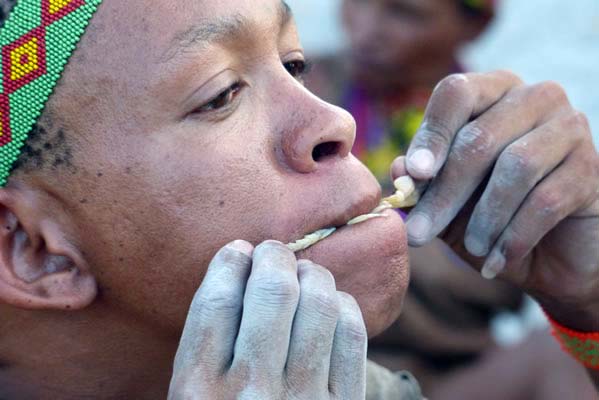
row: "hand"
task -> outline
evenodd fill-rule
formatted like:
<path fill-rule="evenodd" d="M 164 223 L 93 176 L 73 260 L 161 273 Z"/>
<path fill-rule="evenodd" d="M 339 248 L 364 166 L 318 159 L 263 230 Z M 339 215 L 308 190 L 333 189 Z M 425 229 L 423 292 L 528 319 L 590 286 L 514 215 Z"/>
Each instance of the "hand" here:
<path fill-rule="evenodd" d="M 278 242 L 265 242 L 254 249 L 248 242 L 236 241 L 221 249 L 210 264 L 207 274 L 192 303 L 175 361 L 168 399 L 311 399 L 364 399 L 367 333 L 359 307 L 351 296 L 337 291 L 332 274 L 327 270 L 306 260 L 297 261 L 294 254 Z"/>
<path fill-rule="evenodd" d="M 407 222 L 409 239 L 412 245 L 422 245 L 438 235 L 443 239 L 463 258 L 491 279 L 499 274 L 537 298 L 558 320 L 565 321 L 568 314 L 578 314 L 570 326 L 574 329 L 599 329 L 599 218 L 599 157 L 593 144 L 588 123 L 584 115 L 574 110 L 560 86 L 550 82 L 529 86 L 507 71 L 485 74 L 461 74 L 448 77 L 440 83 L 434 92 L 427 109 L 424 122 L 410 147 L 407 157 L 396 160 L 392 168 L 395 176 L 409 174 L 428 187 L 420 202 L 410 214 Z"/>

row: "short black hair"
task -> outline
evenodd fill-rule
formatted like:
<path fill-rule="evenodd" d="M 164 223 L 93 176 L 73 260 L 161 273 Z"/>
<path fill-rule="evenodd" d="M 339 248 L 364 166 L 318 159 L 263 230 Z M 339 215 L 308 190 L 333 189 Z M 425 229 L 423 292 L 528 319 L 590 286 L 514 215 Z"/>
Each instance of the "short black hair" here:
<path fill-rule="evenodd" d="M 72 155 L 64 129 L 57 125 L 50 112 L 44 111 L 38 121 L 32 128 L 22 149 L 19 157 L 12 167 L 11 174 L 19 170 L 27 171 L 32 170 L 36 170 L 48 167 L 56 168 L 62 165 L 71 166 Z M 11 11 L 16 4 L 16 0 L 0 0 L 0 30 L 3 27 Z"/>

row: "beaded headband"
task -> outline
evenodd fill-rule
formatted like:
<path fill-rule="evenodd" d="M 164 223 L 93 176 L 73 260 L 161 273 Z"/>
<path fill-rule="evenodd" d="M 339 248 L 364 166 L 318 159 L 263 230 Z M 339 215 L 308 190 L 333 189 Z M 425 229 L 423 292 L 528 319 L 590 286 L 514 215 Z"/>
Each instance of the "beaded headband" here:
<path fill-rule="evenodd" d="M 1 64 L 0 81 L 0 187 L 6 185 L 10 173 L 32 128 L 37 121 L 60 78 L 63 71 L 92 17 L 102 0 L 18 0 L 3 28 L 0 31 Z"/>

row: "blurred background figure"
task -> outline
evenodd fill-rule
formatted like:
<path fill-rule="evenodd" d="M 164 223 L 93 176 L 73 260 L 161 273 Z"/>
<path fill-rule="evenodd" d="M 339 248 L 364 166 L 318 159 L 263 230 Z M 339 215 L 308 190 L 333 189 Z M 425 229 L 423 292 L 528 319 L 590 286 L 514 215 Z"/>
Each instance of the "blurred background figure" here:
<path fill-rule="evenodd" d="M 589 88 L 599 88 L 599 3 L 595 0 L 575 0 L 566 2 L 559 0 L 496 0 L 495 16 L 485 32 L 462 51 L 458 61 L 471 70 L 487 71 L 497 69 L 510 69 L 530 83 L 549 79 L 557 81 L 565 87 L 573 104 L 590 118 L 596 145 L 599 145 L 599 96 L 589 94 Z M 342 0 L 288 0 L 295 13 L 304 46 L 311 57 L 319 58 L 346 51 L 349 47 L 348 40 L 343 28 L 340 10 Z"/>
<path fill-rule="evenodd" d="M 545 40 L 541 45 L 529 41 L 537 24 L 544 25 L 537 18 L 548 9 L 547 0 L 531 0 L 535 5 L 509 0 L 510 6 L 489 0 L 289 0 L 298 21 L 308 56 L 313 58 L 313 69 L 306 82 L 310 89 L 325 100 L 349 110 L 357 121 L 357 136 L 353 153 L 367 165 L 385 188 L 390 188 L 389 166 L 397 156 L 405 153 L 422 120 L 426 104 L 436 84 L 447 75 L 467 70 L 464 66 L 475 65 L 482 69 L 510 68 L 532 81 L 551 79 L 562 81 L 564 74 L 553 76 L 551 70 L 537 76 L 517 68 L 518 50 L 525 53 L 524 58 L 545 65 L 538 55 L 564 54 L 559 41 L 551 53 Z M 532 332 L 534 327 L 543 326 L 543 319 L 528 308 L 526 314 L 534 316 L 524 321 L 516 317 L 504 318 L 505 312 L 518 310 L 523 300 L 519 292 L 500 282 L 485 281 L 438 242 L 423 249 L 411 249 L 412 277 L 402 316 L 387 332 L 371 342 L 368 357 L 394 370 L 408 369 L 418 377 L 426 394 L 433 400 L 458 399 L 534 399 L 597 398 L 584 370 L 564 354 L 545 330 Z M 569 88 L 581 104 L 590 104 L 588 92 L 572 89 L 572 82 Z M 470 44 L 488 29 L 493 33 L 483 35 L 482 44 Z M 599 6 L 593 6 L 597 11 L 596 29 L 599 36 Z M 518 29 L 508 28 L 511 21 L 518 21 Z M 583 65 L 584 55 L 578 54 L 578 66 Z M 502 40 L 503 32 L 511 30 L 510 37 Z M 549 24 L 547 32 L 555 31 L 555 25 Z M 565 59 L 567 64 L 574 55 L 570 53 Z M 569 3 L 560 7 L 578 8 Z"/>
<path fill-rule="evenodd" d="M 422 120 L 425 106 L 435 85 L 448 74 L 463 71 L 456 58 L 459 49 L 478 36 L 492 19 L 494 11 L 492 2 L 488 0 L 344 0 L 341 5 L 341 14 L 348 40 L 348 50 L 317 60 L 308 82 L 310 89 L 326 100 L 348 109 L 357 120 L 357 136 L 354 152 L 371 170 L 383 184 L 387 184 L 391 162 L 406 150 Z"/>

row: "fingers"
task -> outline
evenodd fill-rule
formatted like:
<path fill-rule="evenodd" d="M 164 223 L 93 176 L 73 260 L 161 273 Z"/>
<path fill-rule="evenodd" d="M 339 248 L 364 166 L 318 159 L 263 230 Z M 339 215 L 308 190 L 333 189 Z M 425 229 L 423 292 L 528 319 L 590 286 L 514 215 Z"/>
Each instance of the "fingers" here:
<path fill-rule="evenodd" d="M 411 214 L 407 224 L 410 244 L 418 246 L 428 242 L 446 228 L 475 192 L 489 173 L 495 161 L 504 150 L 511 143 L 528 134 L 530 130 L 545 122 L 547 115 L 553 116 L 569 105 L 562 89 L 556 89 L 553 84 L 540 84 L 530 87 L 520 87 L 512 90 L 477 119 L 469 123 L 458 131 L 447 154 L 443 168 L 438 175 L 431 183 L 427 191 Z M 559 148 L 561 158 L 565 156 L 566 150 Z"/>
<path fill-rule="evenodd" d="M 306 260 L 299 260 L 298 265 L 298 274 L 300 286 L 300 300 L 293 324 L 290 346 L 286 370 L 289 384 L 302 383 L 308 382 L 323 393 L 328 392 L 330 360 L 335 330 L 340 312 L 340 306 L 334 278 L 330 272 L 324 268 Z"/>
<path fill-rule="evenodd" d="M 465 247 L 473 256 L 482 257 L 488 255 L 491 247 L 516 213 L 527 196 L 537 183 L 552 171 L 575 149 L 585 140 L 581 130 L 572 129 L 576 124 L 578 113 L 573 113 L 562 118 L 557 118 L 540 127 L 508 146 L 498 158 L 489 182 L 472 215 L 465 236 Z M 543 152 L 537 151 L 548 143 L 552 143 Z"/>
<path fill-rule="evenodd" d="M 398 178 L 404 176 L 409 175 L 406 164 L 407 160 L 405 156 L 400 156 L 395 159 L 391 166 L 391 174 L 393 182 Z M 416 186 L 416 190 L 419 194 L 425 192 L 430 182 L 431 181 L 425 180 L 415 180 L 414 182 Z"/>
<path fill-rule="evenodd" d="M 497 240 L 483 266 L 482 273 L 484 277 L 491 279 L 503 272 L 506 278 L 513 282 L 523 284 L 530 271 L 520 268 L 509 268 L 504 271 L 508 265 L 520 265 L 522 260 L 529 255 L 532 249 L 555 227 L 568 216 L 583 208 L 595 195 L 596 188 L 588 184 L 580 177 L 590 173 L 589 168 L 593 164 L 577 159 L 575 153 L 552 173 L 543 180 L 538 185 L 529 195 L 513 218 Z M 549 266 L 544 267 L 550 272 Z M 572 172 L 579 171 L 580 175 Z"/>
<path fill-rule="evenodd" d="M 251 256 L 253 249 L 251 244 L 241 241 L 235 241 L 226 246 L 218 252 L 210 264 L 206 275 L 192 302 L 175 361 L 175 371 L 197 368 L 201 369 L 202 374 L 209 374 L 220 375 L 230 362 L 233 356 L 233 350 L 241 316 L 245 286 L 251 269 Z"/>
<path fill-rule="evenodd" d="M 300 290 L 297 275 L 297 262 L 294 254 L 284 245 L 278 242 L 266 241 L 255 248 L 253 255 L 253 264 L 251 274 L 248 280 L 243 305 L 243 315 L 235 348 L 235 355 L 232 368 L 246 370 L 251 373 L 262 374 L 264 379 L 274 378 L 274 374 L 279 379 L 286 362 L 293 319 L 298 303 Z"/>
<path fill-rule="evenodd" d="M 341 312 L 335 332 L 330 370 L 330 388 L 333 395 L 340 399 L 356 400 L 365 398 L 367 334 L 361 311 L 356 301 L 349 294 L 338 292 Z"/>
<path fill-rule="evenodd" d="M 431 179 L 436 175 L 444 163 L 456 133 L 474 117 L 479 115 L 498 101 L 513 87 L 521 84 L 520 79 L 511 73 L 502 71 L 488 74 L 458 74 L 450 76 L 439 83 L 430 100 L 425 114 L 424 121 L 412 142 L 408 151 L 407 168 L 413 178 L 426 180 Z"/>

